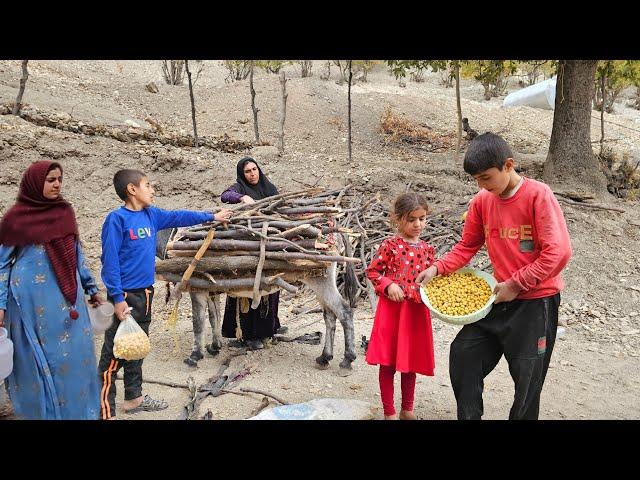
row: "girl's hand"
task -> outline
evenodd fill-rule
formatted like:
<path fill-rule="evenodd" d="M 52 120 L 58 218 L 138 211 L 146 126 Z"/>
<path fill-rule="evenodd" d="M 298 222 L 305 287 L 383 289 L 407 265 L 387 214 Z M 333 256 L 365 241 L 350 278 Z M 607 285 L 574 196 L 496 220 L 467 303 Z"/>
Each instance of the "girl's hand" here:
<path fill-rule="evenodd" d="M 404 295 L 402 290 L 399 285 L 395 284 L 397 283 L 392 283 L 386 288 L 387 292 L 386 292 L 389 299 L 396 302 L 400 302 L 404 300 Z"/>
<path fill-rule="evenodd" d="M 242 203 L 247 204 L 251 204 L 255 203 L 255 200 L 251 197 L 247 195 L 244 195 L 241 199 Z"/>
<path fill-rule="evenodd" d="M 119 321 L 124 321 L 128 312 L 132 310 L 131 309 L 128 305 L 126 301 L 121 301 L 123 302 L 116 303 L 114 306 L 115 314 Z"/>
<path fill-rule="evenodd" d="M 98 292 L 90 297 L 89 303 L 95 308 L 105 303 L 105 301 Z"/>
<path fill-rule="evenodd" d="M 4 327 L 4 324 L 5 310 L 0 310 L 0 327 Z"/>

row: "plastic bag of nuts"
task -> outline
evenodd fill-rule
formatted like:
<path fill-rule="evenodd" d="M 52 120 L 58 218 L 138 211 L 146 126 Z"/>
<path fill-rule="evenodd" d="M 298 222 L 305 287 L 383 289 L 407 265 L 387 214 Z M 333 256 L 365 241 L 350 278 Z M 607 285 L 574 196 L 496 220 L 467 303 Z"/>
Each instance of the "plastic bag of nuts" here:
<path fill-rule="evenodd" d="M 116 358 L 127 360 L 137 360 L 145 358 L 151 349 L 149 338 L 140 327 L 132 316 L 128 315 L 126 319 L 120 323 L 114 337 L 114 342 L 113 353 Z"/>

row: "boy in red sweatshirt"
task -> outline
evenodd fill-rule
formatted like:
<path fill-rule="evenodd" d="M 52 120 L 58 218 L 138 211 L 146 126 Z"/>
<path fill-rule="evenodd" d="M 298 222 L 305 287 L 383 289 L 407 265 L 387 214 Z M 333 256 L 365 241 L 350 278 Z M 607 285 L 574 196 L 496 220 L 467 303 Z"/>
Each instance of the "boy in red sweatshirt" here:
<path fill-rule="evenodd" d="M 486 133 L 472 140 L 464 159 L 464 170 L 475 178 L 481 189 L 471 201 L 463 229 L 462 238 L 451 251 L 418 276 L 416 282 L 427 282 L 437 275 L 453 272 L 466 265 L 485 243 L 497 281 L 495 303 L 490 313 L 480 321 L 464 326 L 451 344 L 449 365 L 451 381 L 457 403 L 457 419 L 480 419 L 484 413 L 482 396 L 485 378 L 495 367 L 504 353 L 515 385 L 515 393 L 509 419 L 538 419 L 540 397 L 555 341 L 561 290 L 564 286 L 560 273 L 572 255 L 570 240 L 563 214 L 551 189 L 543 183 L 518 175 L 514 168 L 513 154 L 507 143 L 498 135 Z"/>

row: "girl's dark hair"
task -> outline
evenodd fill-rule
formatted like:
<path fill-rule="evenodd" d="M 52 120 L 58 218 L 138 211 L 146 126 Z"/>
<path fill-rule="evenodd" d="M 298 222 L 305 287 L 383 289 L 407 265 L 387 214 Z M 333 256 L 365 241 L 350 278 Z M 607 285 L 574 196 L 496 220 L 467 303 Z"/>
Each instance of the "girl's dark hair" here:
<path fill-rule="evenodd" d="M 421 194 L 413 192 L 400 194 L 394 201 L 391 216 L 392 223 L 397 225 L 400 221 L 407 217 L 409 213 L 419 208 L 423 208 L 429 214 L 429 207 L 425 196 Z"/>
<path fill-rule="evenodd" d="M 483 172 L 493 167 L 502 170 L 507 158 L 513 158 L 512 150 L 503 138 L 493 133 L 488 132 L 475 138 L 470 144 L 464 158 L 463 168 L 469 175 L 475 175 Z"/>

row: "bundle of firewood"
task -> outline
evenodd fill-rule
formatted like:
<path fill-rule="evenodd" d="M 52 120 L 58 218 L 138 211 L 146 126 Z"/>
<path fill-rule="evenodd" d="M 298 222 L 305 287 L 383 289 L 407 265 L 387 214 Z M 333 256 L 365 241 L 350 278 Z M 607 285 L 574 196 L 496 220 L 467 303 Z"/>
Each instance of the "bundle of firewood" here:
<path fill-rule="evenodd" d="M 354 211 L 342 208 L 341 203 L 351 186 L 340 189 L 330 190 L 315 188 L 268 197 L 251 204 L 239 204 L 231 207 L 233 214 L 228 223 L 214 222 L 179 230 L 166 247 L 166 259 L 156 261 L 156 273 L 161 279 L 175 283 L 188 281 L 189 288 L 249 297 L 254 299 L 281 289 L 293 292 L 298 290 L 291 284 L 301 279 L 325 274 L 327 266 L 332 262 L 359 264 L 362 259 L 342 254 L 341 239 L 335 234 L 354 235 L 351 229 L 338 225 L 339 219 Z"/>
<path fill-rule="evenodd" d="M 214 222 L 181 230 L 175 238 L 167 244 L 167 259 L 156 261 L 156 272 L 160 278 L 177 284 L 187 278 L 190 288 L 254 298 L 283 289 L 294 293 L 298 290 L 291 284 L 303 278 L 324 275 L 330 262 L 338 262 L 337 284 L 340 291 L 354 308 L 360 298 L 367 297 L 375 308 L 376 297 L 372 287 L 365 276 L 365 270 L 380 245 L 385 239 L 397 234 L 389 220 L 389 205 L 380 202 L 380 196 L 356 191 L 349 185 L 341 189 L 329 190 L 313 188 L 266 198 L 249 205 L 241 204 L 231 207 L 234 213 L 229 223 Z M 461 216 L 467 207 L 462 203 L 452 208 L 429 215 L 421 238 L 434 246 L 437 258 L 450 250 L 461 237 L 463 222 Z M 470 265 L 484 270 L 491 265 L 483 249 Z"/>

